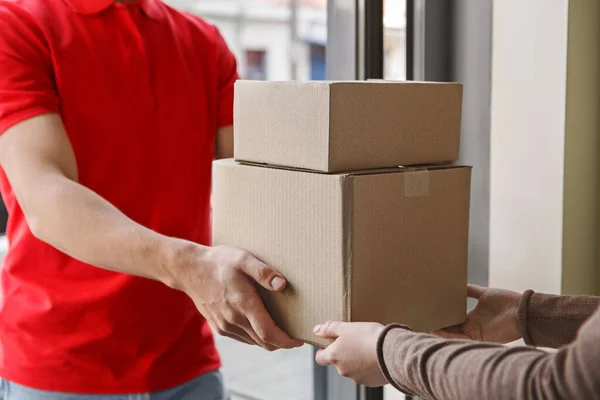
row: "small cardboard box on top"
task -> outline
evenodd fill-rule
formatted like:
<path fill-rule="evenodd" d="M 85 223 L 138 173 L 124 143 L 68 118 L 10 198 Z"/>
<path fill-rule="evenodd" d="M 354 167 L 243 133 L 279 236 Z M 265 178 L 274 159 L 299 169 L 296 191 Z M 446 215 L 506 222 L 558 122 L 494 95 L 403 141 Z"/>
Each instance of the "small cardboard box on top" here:
<path fill-rule="evenodd" d="M 459 153 L 463 86 L 459 83 L 366 81 L 340 82 L 266 82 L 236 81 L 234 118 L 235 134 L 234 156 L 236 160 L 325 172 L 336 172 L 398 166 L 441 163 L 458 160 Z"/>
<path fill-rule="evenodd" d="M 449 165 L 423 167 L 395 168 L 328 174 L 244 164 L 229 160 L 214 162 L 213 217 L 213 240 L 215 245 L 230 245 L 244 249 L 281 272 L 290 283 L 282 293 L 261 292 L 265 305 L 278 325 L 295 338 L 321 346 L 327 345 L 330 341 L 315 337 L 312 327 L 328 320 L 403 323 L 418 331 L 428 331 L 461 323 L 465 320 L 471 168 Z"/>

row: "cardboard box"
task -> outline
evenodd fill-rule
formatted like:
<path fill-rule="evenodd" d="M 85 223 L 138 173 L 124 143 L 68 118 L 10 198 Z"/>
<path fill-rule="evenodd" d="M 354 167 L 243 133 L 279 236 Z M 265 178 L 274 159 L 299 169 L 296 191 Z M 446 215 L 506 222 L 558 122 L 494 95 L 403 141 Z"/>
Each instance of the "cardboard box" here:
<path fill-rule="evenodd" d="M 261 293 L 267 307 L 277 324 L 294 337 L 309 343 L 323 345 L 329 343 L 313 335 L 312 327 L 328 320 L 393 322 L 404 323 L 419 331 L 428 331 L 464 322 L 466 307 L 467 261 L 471 171 L 469 167 L 437 166 L 426 169 L 391 169 L 337 174 L 333 175 L 239 164 L 230 160 L 214 162 L 213 221 L 213 240 L 215 245 L 230 245 L 244 249 L 280 271 L 289 281 L 289 287 L 282 293 Z"/>
<path fill-rule="evenodd" d="M 437 163 L 458 160 L 459 154 L 462 101 L 462 85 L 458 83 L 400 82 L 373 81 L 367 82 L 279 82 L 237 81 L 235 88 L 235 160 L 326 172 L 332 172 Z"/>

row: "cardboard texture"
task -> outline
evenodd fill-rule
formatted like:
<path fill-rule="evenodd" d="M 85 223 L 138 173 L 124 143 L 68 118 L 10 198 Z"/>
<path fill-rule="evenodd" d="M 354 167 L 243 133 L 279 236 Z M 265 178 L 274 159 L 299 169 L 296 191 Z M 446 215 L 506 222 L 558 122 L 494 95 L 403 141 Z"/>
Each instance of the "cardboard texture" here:
<path fill-rule="evenodd" d="M 289 287 L 282 293 L 261 293 L 266 306 L 278 325 L 295 338 L 318 345 L 326 345 L 329 341 L 317 338 L 311 331 L 314 326 L 327 320 L 393 322 L 404 323 L 419 331 L 428 331 L 464 322 L 466 306 L 467 262 L 471 171 L 470 167 L 438 166 L 423 168 L 397 168 L 336 174 L 326 174 L 242 164 L 229 160 L 214 163 L 213 240 L 215 245 L 230 245 L 244 249 L 280 271 L 289 281 Z"/>
<path fill-rule="evenodd" d="M 332 172 L 455 161 L 459 156 L 462 101 L 462 85 L 458 83 L 364 81 L 359 82 L 279 82 L 237 81 L 235 88 L 235 160 L 327 172 Z"/>

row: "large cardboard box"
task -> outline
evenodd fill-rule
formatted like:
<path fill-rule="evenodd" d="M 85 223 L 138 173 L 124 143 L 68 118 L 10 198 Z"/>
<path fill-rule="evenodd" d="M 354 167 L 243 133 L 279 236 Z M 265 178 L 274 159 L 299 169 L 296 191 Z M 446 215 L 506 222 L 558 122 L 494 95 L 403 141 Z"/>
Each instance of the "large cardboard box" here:
<path fill-rule="evenodd" d="M 462 85 L 458 83 L 364 81 L 358 82 L 282 82 L 238 81 L 235 87 L 235 160 L 326 172 L 331 172 L 436 163 L 458 160 L 459 154 L 462 101 Z"/>
<path fill-rule="evenodd" d="M 407 324 L 419 331 L 427 331 L 464 322 L 466 306 L 467 262 L 471 169 L 467 167 L 437 166 L 426 168 L 403 168 L 336 174 L 323 174 L 240 164 L 229 160 L 214 163 L 213 222 L 213 240 L 215 245 L 230 245 L 244 249 L 280 271 L 289 281 L 289 287 L 281 293 L 262 293 L 266 306 L 277 323 L 292 336 L 306 342 L 322 345 L 328 343 L 312 334 L 312 327 L 328 320 L 394 322 Z"/>

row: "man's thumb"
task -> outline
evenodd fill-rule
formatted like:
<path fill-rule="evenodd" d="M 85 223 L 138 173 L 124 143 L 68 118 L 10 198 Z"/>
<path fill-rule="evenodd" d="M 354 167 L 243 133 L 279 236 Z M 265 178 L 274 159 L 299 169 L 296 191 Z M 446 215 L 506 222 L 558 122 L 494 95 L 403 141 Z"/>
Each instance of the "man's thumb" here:
<path fill-rule="evenodd" d="M 253 262 L 245 264 L 244 272 L 255 281 L 267 290 L 274 291 L 280 291 L 284 289 L 287 282 L 275 269 L 257 260 Z"/>

